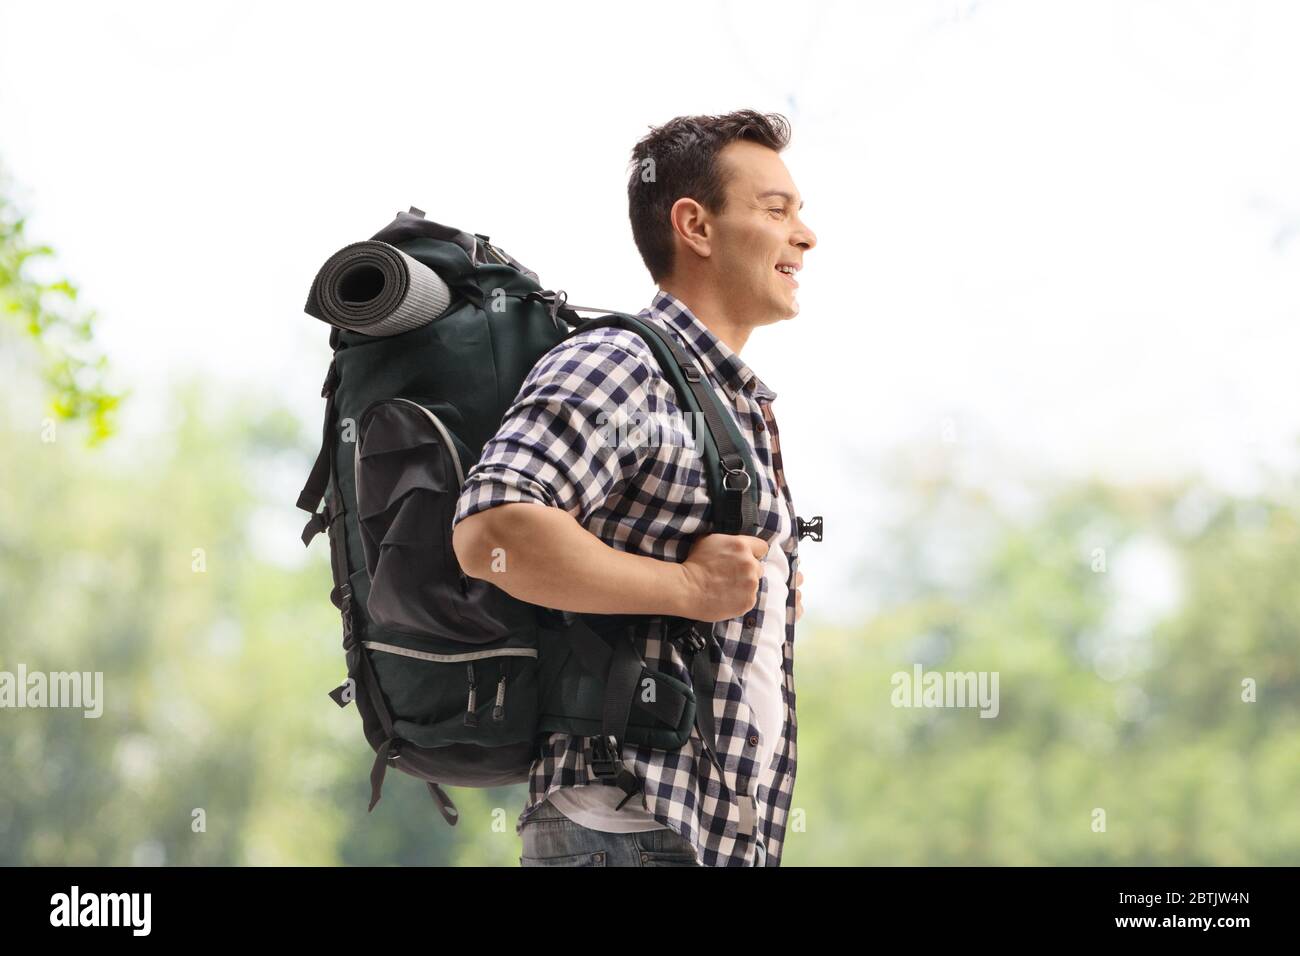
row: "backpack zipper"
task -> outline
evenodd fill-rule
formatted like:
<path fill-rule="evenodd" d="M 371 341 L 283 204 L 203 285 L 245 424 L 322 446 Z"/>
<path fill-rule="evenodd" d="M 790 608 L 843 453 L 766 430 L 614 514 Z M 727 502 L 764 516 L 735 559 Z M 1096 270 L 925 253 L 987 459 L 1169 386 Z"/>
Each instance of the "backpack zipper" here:
<path fill-rule="evenodd" d="M 464 720 L 464 725 L 468 727 L 476 727 L 478 723 L 476 711 L 476 688 L 474 666 L 472 662 L 466 664 L 468 671 L 468 684 L 469 690 L 468 694 L 467 709 Z"/>
<path fill-rule="evenodd" d="M 457 654 L 437 654 L 369 640 L 361 642 L 368 649 L 439 663 L 457 663 L 497 657 L 517 657 L 538 658 L 537 648 L 520 647 L 495 649 Z"/>
<path fill-rule="evenodd" d="M 501 255 L 495 247 L 491 245 L 488 241 L 484 240 L 481 245 L 491 257 L 495 259 L 498 264 L 509 265 L 508 260 Z"/>
<path fill-rule="evenodd" d="M 496 697 L 492 713 L 493 720 L 499 722 L 504 719 L 504 705 L 509 662 L 509 658 L 505 658 L 502 663 L 502 675 L 498 684 Z"/>

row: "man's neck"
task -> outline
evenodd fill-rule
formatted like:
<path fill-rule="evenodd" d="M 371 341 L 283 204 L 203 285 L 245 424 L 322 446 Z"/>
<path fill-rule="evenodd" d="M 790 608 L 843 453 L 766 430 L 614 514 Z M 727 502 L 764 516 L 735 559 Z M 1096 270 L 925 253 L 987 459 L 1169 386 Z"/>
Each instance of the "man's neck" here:
<path fill-rule="evenodd" d="M 739 356 L 752 330 L 751 326 L 740 321 L 730 314 L 723 299 L 714 286 L 666 280 L 658 285 L 661 290 L 672 295 L 684 304 L 702 324 Z"/>

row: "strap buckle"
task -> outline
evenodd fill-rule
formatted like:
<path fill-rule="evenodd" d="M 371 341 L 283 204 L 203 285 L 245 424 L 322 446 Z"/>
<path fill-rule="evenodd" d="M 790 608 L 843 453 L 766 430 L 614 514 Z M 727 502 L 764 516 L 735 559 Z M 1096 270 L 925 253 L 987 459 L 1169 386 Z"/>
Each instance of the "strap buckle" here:
<path fill-rule="evenodd" d="M 798 539 L 801 540 L 805 537 L 811 537 L 815 541 L 823 541 L 823 516 L 818 515 L 807 521 L 801 517 L 796 516 L 798 528 Z"/>
<path fill-rule="evenodd" d="M 699 622 L 689 622 L 689 626 L 672 634 L 669 639 L 680 650 L 684 652 L 696 653 L 704 649 L 707 643 L 707 639 L 699 630 Z"/>
<path fill-rule="evenodd" d="M 590 764 L 595 775 L 601 779 L 605 779 L 617 776 L 622 767 L 619 743 L 613 735 L 592 737 L 592 759 Z"/>
<path fill-rule="evenodd" d="M 745 492 L 750 488 L 751 480 L 749 473 L 745 470 L 743 466 L 735 469 L 727 468 L 724 464 L 724 469 L 723 486 L 726 490 L 736 492 Z M 744 484 L 737 486 L 730 483 L 737 475 L 744 479 Z"/>
<path fill-rule="evenodd" d="M 617 739 L 612 735 L 592 737 L 593 758 L 589 764 L 598 778 L 603 779 L 612 778 L 625 795 L 614 809 L 620 810 L 631 798 L 642 790 L 640 781 L 635 774 L 623 765 Z"/>

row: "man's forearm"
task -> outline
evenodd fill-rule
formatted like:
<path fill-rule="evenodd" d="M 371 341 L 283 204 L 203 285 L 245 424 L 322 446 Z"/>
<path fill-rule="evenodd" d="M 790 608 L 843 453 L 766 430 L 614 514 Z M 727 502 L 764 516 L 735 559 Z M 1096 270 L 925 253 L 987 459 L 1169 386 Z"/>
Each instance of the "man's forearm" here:
<path fill-rule="evenodd" d="M 586 530 L 568 513 L 558 508 L 532 503 L 509 503 L 466 517 L 454 528 L 453 545 L 465 574 L 488 581 L 520 600 L 550 608 L 581 613 L 679 615 L 687 602 L 685 591 L 687 580 L 680 564 L 613 549 Z"/>

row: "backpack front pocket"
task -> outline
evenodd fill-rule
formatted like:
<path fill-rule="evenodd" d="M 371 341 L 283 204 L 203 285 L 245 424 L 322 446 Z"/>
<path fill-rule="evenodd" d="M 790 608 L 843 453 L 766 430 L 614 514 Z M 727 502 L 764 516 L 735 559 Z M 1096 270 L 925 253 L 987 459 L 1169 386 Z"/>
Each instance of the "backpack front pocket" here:
<path fill-rule="evenodd" d="M 504 646 L 464 652 L 439 642 L 429 642 L 421 649 L 368 639 L 363 645 L 371 652 L 371 660 L 392 712 L 396 734 L 420 746 L 433 748 L 465 743 L 494 748 L 531 743 L 536 733 L 538 705 L 538 649 L 527 646 Z"/>
<path fill-rule="evenodd" d="M 486 581 L 470 578 L 462 572 L 451 546 L 452 521 L 465 475 L 463 463 L 468 450 L 432 409 L 403 397 L 375 401 L 360 415 L 355 456 L 355 481 L 359 530 L 371 586 L 366 610 L 381 627 L 407 633 L 473 643 L 490 642 L 530 626 L 531 616 L 525 606 Z"/>

